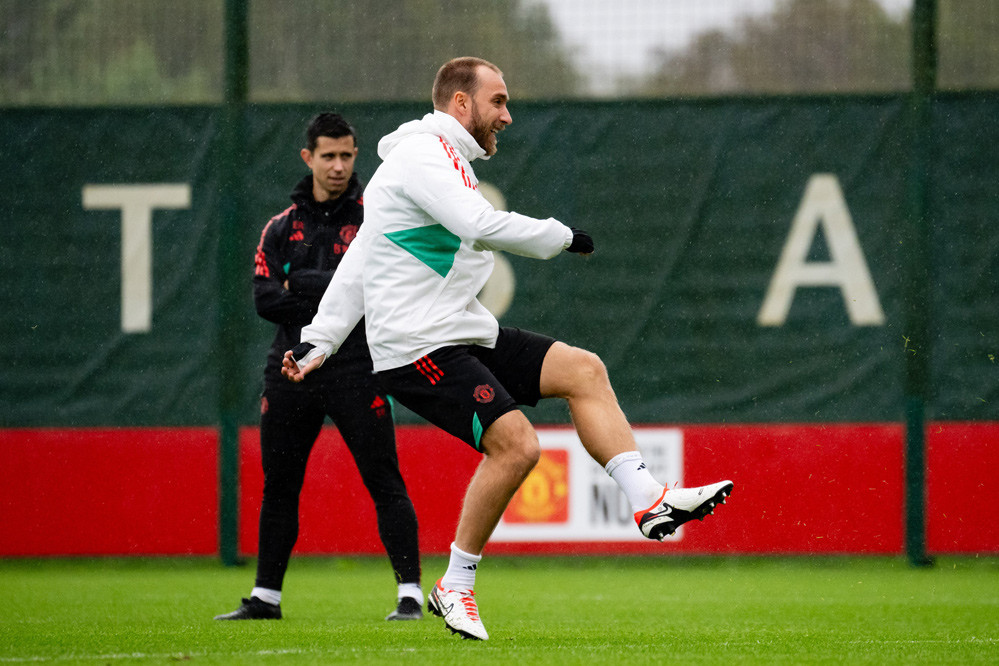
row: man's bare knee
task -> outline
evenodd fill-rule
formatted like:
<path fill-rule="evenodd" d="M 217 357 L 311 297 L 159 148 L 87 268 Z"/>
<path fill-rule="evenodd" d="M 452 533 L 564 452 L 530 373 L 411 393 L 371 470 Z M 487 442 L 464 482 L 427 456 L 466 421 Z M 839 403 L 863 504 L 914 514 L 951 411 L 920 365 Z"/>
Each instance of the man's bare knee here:
<path fill-rule="evenodd" d="M 605 365 L 598 355 L 587 350 L 579 349 L 578 352 L 575 367 L 577 378 L 580 384 L 591 386 L 609 384 L 609 379 L 607 370 Z"/>
<path fill-rule="evenodd" d="M 487 428 L 481 440 L 482 450 L 486 455 L 510 465 L 529 471 L 535 466 L 540 458 L 540 446 L 536 432 L 522 412 L 515 410 L 503 415 Z"/>
<path fill-rule="evenodd" d="M 542 395 L 568 398 L 586 396 L 612 391 L 606 366 L 597 354 L 584 349 L 570 346 L 563 343 L 556 343 L 546 357 L 542 372 Z"/>

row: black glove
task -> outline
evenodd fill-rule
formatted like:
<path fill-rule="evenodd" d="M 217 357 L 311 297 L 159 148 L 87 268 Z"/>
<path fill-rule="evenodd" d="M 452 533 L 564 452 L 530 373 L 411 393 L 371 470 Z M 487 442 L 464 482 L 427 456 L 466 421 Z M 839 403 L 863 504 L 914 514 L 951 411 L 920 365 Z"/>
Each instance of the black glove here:
<path fill-rule="evenodd" d="M 298 364 L 301 368 L 302 364 L 300 361 L 312 350 L 316 346 L 307 342 L 301 342 L 292 349 L 292 357 L 296 364 Z"/>
<path fill-rule="evenodd" d="M 592 239 L 585 231 L 570 227 L 573 232 L 573 237 L 571 243 L 566 249 L 567 252 L 575 253 L 588 254 L 594 252 L 594 244 Z"/>

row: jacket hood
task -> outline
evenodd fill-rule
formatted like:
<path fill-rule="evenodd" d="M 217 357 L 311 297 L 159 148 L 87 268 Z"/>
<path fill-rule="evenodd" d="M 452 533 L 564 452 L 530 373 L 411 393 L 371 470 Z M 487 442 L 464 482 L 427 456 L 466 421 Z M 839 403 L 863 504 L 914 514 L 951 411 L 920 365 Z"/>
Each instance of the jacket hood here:
<path fill-rule="evenodd" d="M 422 118 L 405 123 L 393 132 L 383 137 L 378 143 L 378 155 L 383 160 L 405 139 L 411 136 L 419 134 L 430 134 L 436 136 L 441 136 L 446 140 L 464 157 L 470 162 L 476 159 L 489 159 L 485 151 L 459 122 L 452 115 L 436 110 Z"/>

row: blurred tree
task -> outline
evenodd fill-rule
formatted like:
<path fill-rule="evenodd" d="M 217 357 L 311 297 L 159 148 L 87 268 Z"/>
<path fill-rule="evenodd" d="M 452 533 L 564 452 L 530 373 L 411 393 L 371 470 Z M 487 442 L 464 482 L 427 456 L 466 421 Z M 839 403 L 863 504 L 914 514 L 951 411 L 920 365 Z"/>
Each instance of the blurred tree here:
<path fill-rule="evenodd" d="M 479 55 L 497 63 L 505 72 L 514 99 L 553 99 L 585 96 L 585 86 L 570 49 L 559 40 L 546 4 L 538 0 L 250 0 L 251 98 L 255 101 L 305 101 L 426 100 L 437 66 L 455 55 Z M 128 0 L 0 0 L 0 105 L 216 103 L 222 99 L 224 0 L 174 0 L 170 3 Z M 743 19 L 734 30 L 703 32 L 683 50 L 657 53 L 653 74 L 624 76 L 617 87 L 623 95 L 660 96 L 775 93 L 884 92 L 908 89 L 910 53 L 909 17 L 887 14 L 878 0 L 778 0 L 771 14 Z M 999 88 L 999 3 L 976 0 L 938 0 L 939 87 L 946 89 Z"/>
<path fill-rule="evenodd" d="M 539 3 L 523 3 L 518 0 L 496 0 L 486 3 L 475 0 L 382 0 L 377 3 L 342 0 L 255 0 L 251 6 L 251 96 L 256 100 L 429 100 L 431 84 L 438 67 L 453 56 L 474 55 L 493 61 L 504 71 L 513 98 L 555 98 L 575 95 L 581 82 L 557 37 L 546 7 Z"/>
<path fill-rule="evenodd" d="M 999 2 L 982 2 L 978 0 L 938 0 L 938 50 L 939 54 L 938 77 L 938 87 L 949 89 L 999 89 L 999 35 Z"/>
<path fill-rule="evenodd" d="M 169 4 L 123 0 L 46 0 L 42 2 L 0 0 L 0 15 L 4 19 L 3 38 L 0 42 L 0 104 L 118 104 L 211 102 L 221 99 L 222 5 L 220 1 L 177 0 Z"/>
<path fill-rule="evenodd" d="M 250 13 L 251 98 L 256 101 L 372 100 L 427 99 L 435 72 L 444 61 L 458 55 L 476 55 L 492 60 L 505 71 L 514 98 L 574 96 L 581 82 L 557 36 L 544 4 L 517 0 L 495 0 L 485 3 L 474 0 L 248 0 Z M 174 0 L 170 3 L 127 0 L 0 0 L 0 105 L 209 103 L 221 101 L 224 52 L 224 0 Z"/>
<path fill-rule="evenodd" d="M 736 32 L 728 33 L 715 30 L 700 35 L 683 52 L 659 52 L 656 72 L 644 83 L 643 94 L 664 95 L 700 95 L 726 93 L 790 93 L 890 91 L 907 89 L 910 79 L 910 44 L 908 18 L 893 20 L 875 0 L 782 0 L 770 15 L 744 18 Z"/>

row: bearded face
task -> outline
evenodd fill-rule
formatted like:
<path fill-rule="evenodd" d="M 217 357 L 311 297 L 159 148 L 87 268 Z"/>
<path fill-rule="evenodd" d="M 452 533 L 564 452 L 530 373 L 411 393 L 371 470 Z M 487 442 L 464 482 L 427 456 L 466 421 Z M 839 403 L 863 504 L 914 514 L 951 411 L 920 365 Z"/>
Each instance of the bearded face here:
<path fill-rule="evenodd" d="M 497 133 L 513 122 L 507 106 L 509 98 L 507 89 L 500 72 L 481 65 L 477 71 L 477 85 L 475 91 L 470 96 L 469 114 L 464 122 L 466 128 L 482 149 L 491 157 L 497 150 Z"/>
<path fill-rule="evenodd" d="M 504 127 L 504 125 L 489 121 L 484 115 L 479 112 L 478 103 L 473 103 L 471 107 L 471 127 L 469 132 L 476 141 L 486 152 L 486 156 L 493 156 L 497 151 L 497 138 L 496 133 Z"/>

